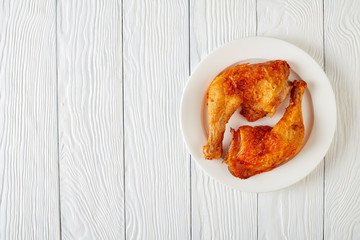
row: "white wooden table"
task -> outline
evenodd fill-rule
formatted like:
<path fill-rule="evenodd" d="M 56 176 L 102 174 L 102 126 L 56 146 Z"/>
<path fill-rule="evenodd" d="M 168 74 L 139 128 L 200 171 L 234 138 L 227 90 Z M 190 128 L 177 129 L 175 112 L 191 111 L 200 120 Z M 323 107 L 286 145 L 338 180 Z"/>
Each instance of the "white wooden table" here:
<path fill-rule="evenodd" d="M 265 239 L 360 239 L 360 18 L 360 1 L 354 0 L 161 0 L 0 0 L 0 239 Z M 223 186 L 206 175 L 194 162 L 184 146 L 179 124 L 179 109 L 181 94 L 190 74 L 200 60 L 217 47 L 232 40 L 255 35 L 276 37 L 294 44 L 308 52 L 324 69 L 333 87 L 338 107 L 338 122 L 334 140 L 323 162 L 304 180 L 281 191 L 259 194 L 242 192 Z"/>

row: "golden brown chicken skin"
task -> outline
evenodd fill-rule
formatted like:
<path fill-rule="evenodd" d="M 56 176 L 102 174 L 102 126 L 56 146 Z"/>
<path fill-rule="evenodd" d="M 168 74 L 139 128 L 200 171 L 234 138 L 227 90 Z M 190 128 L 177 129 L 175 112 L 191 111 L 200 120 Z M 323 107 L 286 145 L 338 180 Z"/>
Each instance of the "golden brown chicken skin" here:
<path fill-rule="evenodd" d="M 259 126 L 255 127 L 245 126 L 240 127 L 236 132 L 231 128 L 232 138 L 230 148 L 226 162 L 230 171 L 234 176 L 245 179 L 260 173 L 268 171 L 286 162 L 292 157 L 297 154 L 302 146 L 305 131 L 303 121 L 301 105 L 303 93 L 307 86 L 304 81 L 294 81 L 294 85 L 290 97 L 290 105 L 288 106 L 284 115 L 274 128 L 267 126 Z"/>
<path fill-rule="evenodd" d="M 241 114 L 249 121 L 255 121 L 265 116 L 269 113 L 271 117 L 275 112 L 278 106 L 287 96 L 291 88 L 291 84 L 287 81 L 289 76 L 290 68 L 286 61 L 277 60 L 258 64 L 246 64 L 240 65 L 230 68 L 217 76 L 209 86 L 208 95 L 208 106 L 209 134 L 207 143 L 203 148 L 203 152 L 206 159 L 217 159 L 221 157 L 222 153 L 222 141 L 226 125 L 230 118 L 237 109 L 242 106 Z"/>

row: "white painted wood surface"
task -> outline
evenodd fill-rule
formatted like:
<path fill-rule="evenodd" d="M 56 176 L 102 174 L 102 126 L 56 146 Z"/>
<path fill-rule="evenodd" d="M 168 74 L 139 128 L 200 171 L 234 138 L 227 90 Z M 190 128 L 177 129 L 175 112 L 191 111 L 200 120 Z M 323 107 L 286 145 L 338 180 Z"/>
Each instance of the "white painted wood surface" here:
<path fill-rule="evenodd" d="M 82 0 L 77 1 L 67 0 L 58 0 L 57 34 L 58 46 L 59 140 L 60 188 L 62 235 L 62 239 L 124 239 L 123 137 L 122 74 L 122 10 L 120 1 Z"/>
<path fill-rule="evenodd" d="M 126 221 L 126 239 L 188 239 L 190 235 L 190 167 L 189 156 L 184 145 L 179 125 L 179 108 L 182 91 L 185 85 L 189 72 L 188 57 L 188 2 L 184 0 L 178 1 L 158 1 L 124 0 L 124 81 L 125 153 L 125 199 Z"/>
<path fill-rule="evenodd" d="M 324 239 L 360 239 L 360 151 L 360 124 L 360 73 L 359 69 L 360 57 L 360 1 L 334 1 L 326 0 L 324 4 L 325 16 L 325 69 L 326 73 L 333 85 L 338 107 L 337 124 L 336 136 L 328 153 L 325 159 L 325 191 L 324 220 L 325 230 Z"/>
<path fill-rule="evenodd" d="M 55 2 L 46 0 L 32 1 L 23 0 L 15 1 L 0 1 L 0 239 L 59 239 L 60 233 L 58 174 L 57 128 L 57 96 L 56 73 L 56 9 Z"/>
<path fill-rule="evenodd" d="M 360 57 L 360 6 L 357 0 L 336 1 L 332 0 L 239 0 L 190 0 L 172 1 L 118 0 L 112 1 L 90 0 L 26 0 L 2 0 L 0 4 L 0 239 L 360 239 L 360 197 L 359 158 L 360 86 L 358 65 Z M 189 74 L 206 55 L 221 45 L 234 39 L 256 35 L 276 37 L 291 42 L 308 52 L 325 70 L 333 86 L 338 106 L 338 123 L 334 141 L 325 159 L 313 173 L 295 185 L 277 192 L 261 194 L 245 193 L 223 186 L 206 175 L 190 158 L 182 138 L 178 119 L 181 95 Z"/>

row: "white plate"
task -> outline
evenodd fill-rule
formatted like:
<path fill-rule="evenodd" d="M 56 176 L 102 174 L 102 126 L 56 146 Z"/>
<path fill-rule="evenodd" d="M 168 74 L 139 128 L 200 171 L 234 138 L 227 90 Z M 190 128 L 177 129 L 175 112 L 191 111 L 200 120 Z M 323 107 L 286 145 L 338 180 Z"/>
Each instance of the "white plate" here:
<path fill-rule="evenodd" d="M 247 192 L 263 192 L 274 191 L 292 185 L 306 176 L 319 164 L 325 155 L 331 143 L 334 134 L 336 123 L 336 104 L 331 85 L 321 67 L 305 52 L 292 44 L 272 38 L 258 37 L 252 37 L 231 42 L 218 49 L 206 57 L 197 67 L 190 78 L 183 93 L 180 112 L 180 118 L 183 136 L 192 157 L 206 173 L 225 185 Z M 291 68 L 290 80 L 301 79 L 307 82 L 308 87 L 304 95 L 302 104 L 305 130 L 305 137 L 302 150 L 290 161 L 268 172 L 259 174 L 244 180 L 234 177 L 228 170 L 226 164 L 222 163 L 222 159 L 216 160 L 205 160 L 201 150 L 207 141 L 208 128 L 205 96 L 208 88 L 213 79 L 223 70 L 237 63 L 256 63 L 275 59 L 286 60 Z M 274 126 L 282 116 L 289 102 L 288 98 L 279 107 L 276 113 L 272 118 L 266 117 L 252 123 L 248 122 L 240 115 L 238 109 L 234 114 L 227 125 L 223 143 L 224 151 L 227 151 L 231 138 L 229 131 L 230 126 L 236 130 L 239 126 L 246 125 L 254 126 L 263 125 Z"/>

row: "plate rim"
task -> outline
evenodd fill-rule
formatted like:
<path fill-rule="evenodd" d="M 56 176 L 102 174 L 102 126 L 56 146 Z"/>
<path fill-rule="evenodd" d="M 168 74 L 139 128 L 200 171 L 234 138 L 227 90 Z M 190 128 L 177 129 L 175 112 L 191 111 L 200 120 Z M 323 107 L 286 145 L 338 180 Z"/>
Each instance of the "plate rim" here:
<path fill-rule="evenodd" d="M 194 70 L 189 77 L 183 90 L 180 105 L 180 126 L 182 135 L 187 149 L 192 157 L 191 157 L 204 172 L 209 176 L 224 185 L 246 192 L 267 192 L 276 191 L 293 185 L 306 177 L 323 161 L 324 157 L 328 151 L 334 138 L 336 128 L 337 116 L 337 109 L 334 91 L 331 84 L 322 67 L 304 50 L 286 41 L 270 37 L 247 37 L 228 42 L 210 53 L 198 63 Z M 211 62 L 211 59 L 215 57 L 222 52 L 229 49 L 249 43 L 250 42 L 254 42 L 273 45 L 282 45 L 293 50 L 295 52 L 302 54 L 302 57 L 307 58 L 306 60 L 310 61 L 310 65 L 314 67 L 322 75 L 322 79 L 326 80 L 321 84 L 325 84 L 327 89 L 327 94 L 331 99 L 327 99 L 331 106 L 328 110 L 332 117 L 330 123 L 330 138 L 325 142 L 326 147 L 322 147 L 321 152 L 318 156 L 319 158 L 316 163 L 304 170 L 306 173 L 293 178 L 289 181 L 284 181 L 284 183 L 279 183 L 274 187 L 260 187 L 256 189 L 249 188 L 242 186 L 241 181 L 245 181 L 238 178 L 239 184 L 230 184 L 215 176 L 209 172 L 195 155 L 189 143 L 185 125 L 184 108 L 185 97 L 194 78 L 201 68 L 203 68 L 207 62 Z M 245 58 L 239 57 L 238 61 L 243 61 L 249 59 L 262 58 L 257 55 L 252 58 Z M 314 102 L 313 101 L 314 115 L 314 126 L 315 124 L 315 111 L 316 111 Z M 217 160 L 205 160 L 202 156 L 201 160 L 208 161 L 221 161 L 221 159 Z M 222 68 L 223 70 L 226 66 Z M 213 80 L 212 78 L 209 82 Z"/>

